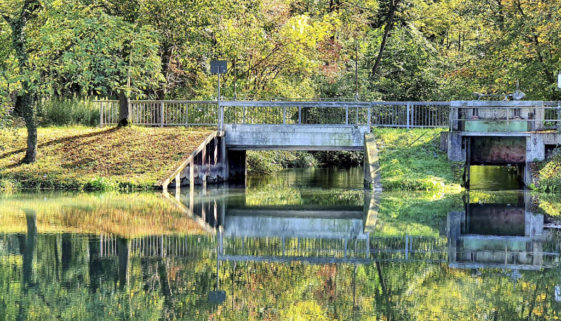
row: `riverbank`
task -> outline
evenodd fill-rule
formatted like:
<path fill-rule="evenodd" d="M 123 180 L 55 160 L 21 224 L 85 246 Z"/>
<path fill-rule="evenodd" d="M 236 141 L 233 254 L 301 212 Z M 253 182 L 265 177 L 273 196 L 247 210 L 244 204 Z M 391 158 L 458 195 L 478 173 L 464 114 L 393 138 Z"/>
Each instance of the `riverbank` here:
<path fill-rule="evenodd" d="M 24 154 L 27 133 L 22 129 L 16 131 L 0 130 L 0 140 L 2 144 L 0 152 L 0 190 L 15 190 L 24 188 L 43 189 L 100 190 L 132 190 L 140 189 L 147 190 L 154 189 L 159 181 L 177 167 L 180 161 L 189 155 L 213 130 L 207 129 L 177 128 L 149 128 L 133 127 L 123 128 L 54 127 L 50 128 L 38 128 L 38 149 L 37 162 L 33 164 L 19 164 Z"/>
<path fill-rule="evenodd" d="M 374 128 L 373 132 L 379 152 L 379 158 L 381 177 L 381 185 L 384 190 L 418 190 L 448 192 L 456 192 L 461 190 L 462 163 L 448 161 L 446 153 L 441 151 L 439 147 L 440 141 L 440 134 L 444 129 L 414 129 L 406 130 L 402 129 Z"/>
<path fill-rule="evenodd" d="M 557 147 L 552 153 L 545 161 L 535 163 L 531 169 L 534 183 L 530 188 L 544 192 L 553 192 L 557 193 L 561 191 L 561 149 Z"/>

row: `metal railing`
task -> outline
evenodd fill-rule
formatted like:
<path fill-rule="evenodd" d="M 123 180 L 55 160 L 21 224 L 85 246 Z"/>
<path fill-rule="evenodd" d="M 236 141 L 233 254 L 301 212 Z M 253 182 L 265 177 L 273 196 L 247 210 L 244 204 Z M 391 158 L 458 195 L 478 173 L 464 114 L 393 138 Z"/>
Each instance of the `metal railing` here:
<path fill-rule="evenodd" d="M 129 118 L 133 124 L 147 126 L 214 126 L 222 124 L 271 124 L 304 125 L 320 124 L 325 125 L 368 125 L 380 127 L 425 128 L 434 127 L 448 127 L 450 102 L 369 102 L 347 101 L 221 101 L 220 104 L 216 101 L 162 100 L 132 100 L 129 106 Z M 119 103 L 115 100 L 94 101 L 100 106 L 100 126 L 118 124 Z"/>
<path fill-rule="evenodd" d="M 561 122 L 561 103 L 557 102 L 527 101 L 500 101 L 494 102 L 480 101 L 474 101 L 469 103 L 453 102 L 450 109 L 450 126 L 452 130 L 468 130 L 472 127 L 476 128 L 478 123 L 485 122 L 497 125 L 510 126 L 510 129 L 518 131 L 530 131 L 557 128 Z"/>

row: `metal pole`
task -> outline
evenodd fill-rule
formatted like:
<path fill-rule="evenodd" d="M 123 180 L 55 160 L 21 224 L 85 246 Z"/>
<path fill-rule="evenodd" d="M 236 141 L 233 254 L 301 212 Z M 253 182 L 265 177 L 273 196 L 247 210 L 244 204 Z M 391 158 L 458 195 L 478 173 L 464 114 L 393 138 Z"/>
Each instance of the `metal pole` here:
<path fill-rule="evenodd" d="M 164 103 L 162 100 L 160 103 L 160 118 L 161 116 L 160 123 L 160 127 L 163 127 L 164 125 Z"/>
<path fill-rule="evenodd" d="M 407 123 L 407 129 L 410 129 L 410 105 L 408 102 L 406 112 L 407 113 L 406 115 L 407 121 L 406 119 Z"/>
<path fill-rule="evenodd" d="M 367 116 L 368 118 L 367 122 L 368 128 L 368 132 L 371 132 L 371 105 L 369 105 L 368 108 Z"/>
<path fill-rule="evenodd" d="M 220 84 L 220 80 L 221 76 L 219 72 L 218 77 L 218 94 L 217 98 L 219 113 L 219 124 L 218 128 L 221 132 L 223 129 L 224 123 L 223 125 L 224 119 L 224 111 L 222 106 L 221 105 L 221 101 Z"/>
<path fill-rule="evenodd" d="M 103 122 L 104 109 L 103 106 L 104 108 L 104 104 L 102 101 L 100 104 L 100 126 L 102 129 L 103 125 L 104 127 Z"/>

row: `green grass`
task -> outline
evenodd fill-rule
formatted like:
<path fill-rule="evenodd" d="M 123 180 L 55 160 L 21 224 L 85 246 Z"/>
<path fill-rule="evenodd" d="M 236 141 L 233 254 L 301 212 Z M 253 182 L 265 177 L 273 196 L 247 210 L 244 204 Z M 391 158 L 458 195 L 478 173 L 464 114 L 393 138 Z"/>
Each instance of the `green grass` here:
<path fill-rule="evenodd" d="M 52 128 L 40 128 L 38 132 L 39 142 L 37 161 L 33 164 L 19 164 L 24 155 L 27 134 L 22 130 L 15 131 L 0 130 L 0 189 L 7 190 L 22 188 L 47 189 L 108 190 L 154 189 L 157 184 L 174 170 L 212 131 L 204 129 L 169 128 L 143 128 L 139 127 L 99 129 L 84 127 L 54 127 Z"/>
<path fill-rule="evenodd" d="M 561 149 L 557 148 L 547 160 L 543 162 L 536 163 L 533 165 L 532 172 L 534 173 L 534 177 L 536 182 L 538 183 L 531 187 L 543 192 L 557 192 L 561 191 Z"/>
<path fill-rule="evenodd" d="M 460 183 L 462 164 L 449 161 L 446 153 L 439 150 L 441 129 L 385 129 L 375 128 L 373 131 L 378 145 L 382 187 L 386 190 L 416 190 L 452 192 L 461 190 Z"/>

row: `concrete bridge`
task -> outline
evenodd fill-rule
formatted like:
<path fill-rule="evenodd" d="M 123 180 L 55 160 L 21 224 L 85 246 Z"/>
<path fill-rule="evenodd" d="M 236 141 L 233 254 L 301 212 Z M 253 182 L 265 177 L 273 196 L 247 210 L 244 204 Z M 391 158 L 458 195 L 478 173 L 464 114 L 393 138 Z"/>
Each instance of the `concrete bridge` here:
<path fill-rule="evenodd" d="M 556 130 L 561 119 L 561 109 L 559 103 L 536 101 L 463 101 L 441 102 L 367 102 L 345 101 L 131 101 L 129 113 L 133 124 L 152 126 L 217 126 L 218 131 L 204 142 L 172 175 L 161 182 L 163 188 L 173 183 L 177 186 L 189 184 L 193 185 L 226 180 L 243 184 L 246 172 L 246 150 L 325 150 L 329 151 L 352 150 L 365 152 L 365 184 L 372 187 L 376 181 L 377 152 L 374 138 L 366 139 L 372 127 L 414 128 L 419 127 L 443 127 L 451 129 L 444 134 L 449 160 L 465 162 L 465 183 L 469 187 L 471 165 L 500 165 L 509 164 L 517 166 L 523 174 L 524 183 L 529 186 L 532 182 L 529 163 L 544 160 L 547 152 L 561 143 L 561 137 Z M 118 103 L 114 101 L 100 101 L 100 124 L 118 123 L 117 115 Z"/>
<path fill-rule="evenodd" d="M 130 108 L 133 124 L 153 126 L 203 126 L 216 125 L 218 131 L 210 137 L 169 177 L 160 183 L 164 189 L 171 184 L 178 186 L 224 181 L 243 184 L 246 175 L 246 150 L 278 150 L 333 151 L 353 150 L 365 152 L 365 185 L 377 186 L 376 166 L 377 158 L 375 142 L 373 138 L 365 139 L 369 134 L 372 126 L 413 128 L 418 127 L 448 127 L 448 102 L 407 102 L 305 101 L 223 101 L 219 102 L 199 101 L 132 101 Z M 100 102 L 102 109 L 100 123 L 105 124 L 117 121 L 107 117 L 106 110 L 114 108 L 110 102 Z"/>

